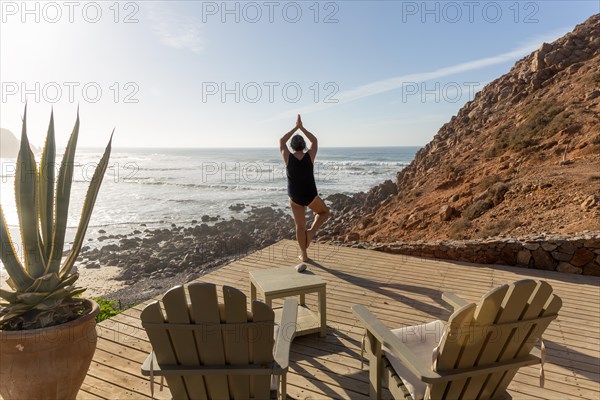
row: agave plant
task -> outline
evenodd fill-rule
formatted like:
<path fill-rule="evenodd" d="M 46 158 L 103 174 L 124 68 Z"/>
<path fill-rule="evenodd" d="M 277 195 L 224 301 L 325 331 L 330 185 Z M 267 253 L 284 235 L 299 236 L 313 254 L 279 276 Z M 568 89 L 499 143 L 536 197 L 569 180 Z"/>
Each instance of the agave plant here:
<path fill-rule="evenodd" d="M 32 329 L 57 325 L 76 318 L 85 312 L 83 299 L 75 297 L 86 289 L 73 286 L 79 275 L 71 272 L 81 249 L 92 212 L 110 156 L 112 135 L 90 183 L 83 206 L 81 217 L 70 251 L 63 257 L 72 179 L 74 170 L 74 159 L 80 125 L 79 112 L 58 172 L 55 177 L 55 160 L 56 152 L 53 111 L 51 115 L 47 135 L 39 167 L 30 148 L 26 126 L 27 107 L 25 105 L 20 146 L 15 173 L 15 194 L 22 246 L 22 261 L 16 253 L 0 203 L 0 229 L 1 259 L 9 275 L 7 283 L 14 291 L 0 290 L 0 329 L 7 330 Z"/>

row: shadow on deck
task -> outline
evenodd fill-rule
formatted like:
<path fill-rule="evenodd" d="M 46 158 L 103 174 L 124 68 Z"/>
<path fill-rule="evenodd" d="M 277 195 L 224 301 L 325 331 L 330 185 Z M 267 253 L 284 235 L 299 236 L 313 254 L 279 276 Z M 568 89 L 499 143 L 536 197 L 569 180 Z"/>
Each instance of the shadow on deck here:
<path fill-rule="evenodd" d="M 514 399 L 598 399 L 600 395 L 600 278 L 502 266 L 481 265 L 425 259 L 351 248 L 315 244 L 308 250 L 312 260 L 309 268 L 327 282 L 327 304 L 328 336 L 320 339 L 317 334 L 300 337 L 293 341 L 290 371 L 288 375 L 288 397 L 296 399 L 346 398 L 357 399 L 368 397 L 368 366 L 360 370 L 360 346 L 363 330 L 351 313 L 351 304 L 367 305 L 389 328 L 418 324 L 435 319 L 448 319 L 452 308 L 440 299 L 443 292 L 451 291 L 470 301 L 475 301 L 493 287 L 526 278 L 547 280 L 563 300 L 563 306 L 559 316 L 549 327 L 544 337 L 548 351 L 545 388 L 539 388 L 539 367 L 522 368 L 508 389 Z M 99 338 L 97 351 L 78 399 L 137 399 L 150 398 L 150 383 L 140 372 L 140 366 L 150 350 L 150 345 L 139 319 L 144 303 L 98 325 Z M 204 276 L 199 281 L 232 286 L 244 291 L 249 296 L 248 271 L 297 265 L 298 260 L 296 242 L 284 240 Z M 161 393 L 156 384 L 155 399 L 170 399 L 170 393 L 166 387 Z M 307 305 L 316 305 L 316 295 L 307 295 Z"/>

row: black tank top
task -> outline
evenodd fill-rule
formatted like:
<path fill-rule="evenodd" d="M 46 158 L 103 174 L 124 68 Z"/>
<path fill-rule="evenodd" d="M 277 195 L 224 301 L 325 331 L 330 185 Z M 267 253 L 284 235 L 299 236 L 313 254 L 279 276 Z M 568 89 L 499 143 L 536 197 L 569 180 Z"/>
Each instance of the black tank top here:
<path fill-rule="evenodd" d="M 289 197 L 297 204 L 305 206 L 311 203 L 318 194 L 314 177 L 314 172 L 313 163 L 309 154 L 305 153 L 302 159 L 298 159 L 290 152 L 286 169 L 288 184 L 287 188 Z"/>

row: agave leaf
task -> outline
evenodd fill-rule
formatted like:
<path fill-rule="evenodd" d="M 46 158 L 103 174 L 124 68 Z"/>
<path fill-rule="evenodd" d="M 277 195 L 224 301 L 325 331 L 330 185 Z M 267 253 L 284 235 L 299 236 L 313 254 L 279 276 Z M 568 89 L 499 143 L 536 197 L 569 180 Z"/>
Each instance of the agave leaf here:
<path fill-rule="evenodd" d="M 12 240 L 6 222 L 0 203 L 0 251 L 1 259 L 10 277 L 7 281 L 12 288 L 16 290 L 23 291 L 32 285 L 34 281 L 33 279 L 23 267 L 16 255 Z"/>
<path fill-rule="evenodd" d="M 48 267 L 48 272 L 59 272 L 60 264 L 62 258 L 67 221 L 73 172 L 74 168 L 74 159 L 78 136 L 80 122 L 78 111 L 76 122 L 64 153 L 59 172 L 56 190 L 56 202 L 54 223 L 55 223 L 52 239 L 52 243 L 50 255 L 50 264 Z"/>
<path fill-rule="evenodd" d="M 59 299 L 47 299 L 44 301 L 38 304 L 34 307 L 32 308 L 38 311 L 55 311 L 59 308 L 61 307 L 62 299 L 63 298 Z"/>
<path fill-rule="evenodd" d="M 22 303 L 14 303 L 7 307 L 8 313 L 1 316 L 0 319 L 0 331 L 4 323 L 15 317 L 21 315 L 34 307 L 30 305 Z"/>
<path fill-rule="evenodd" d="M 81 293 L 85 291 L 85 288 L 77 287 L 75 288 L 62 288 L 53 292 L 37 293 L 27 293 L 18 295 L 18 299 L 20 303 L 30 305 L 30 309 L 48 310 L 57 306 L 64 298 L 73 296 Z"/>
<path fill-rule="evenodd" d="M 17 302 L 17 294 L 13 292 L 8 291 L 3 289 L 0 289 L 0 297 L 6 300 L 10 303 L 14 303 Z"/>
<path fill-rule="evenodd" d="M 64 279 L 56 286 L 55 290 L 69 286 L 75 283 L 79 277 L 79 273 L 75 273 L 75 274 L 70 275 Z"/>
<path fill-rule="evenodd" d="M 56 149 L 53 112 L 52 110 L 46 139 L 40 163 L 39 180 L 39 188 L 38 192 L 39 198 L 39 215 L 41 226 L 41 230 L 44 247 L 44 259 L 48 262 L 52 250 L 52 246 L 54 198 L 55 164 Z M 51 272 L 48 270 L 49 262 L 45 273 Z"/>
<path fill-rule="evenodd" d="M 71 297 L 82 294 L 83 293 L 87 290 L 87 288 L 81 287 L 77 287 L 69 291 L 69 296 Z"/>
<path fill-rule="evenodd" d="M 36 279 L 32 286 L 26 290 L 27 293 L 36 292 L 50 292 L 54 290 L 61 282 L 58 276 L 58 274 L 54 273 L 49 273 Z"/>
<path fill-rule="evenodd" d="M 39 304 L 45 300 L 51 293 L 49 292 L 31 292 L 27 293 L 21 293 L 17 294 L 18 301 L 23 304 L 35 306 Z"/>
<path fill-rule="evenodd" d="M 45 267 L 45 263 L 39 239 L 39 228 L 37 194 L 37 168 L 34 156 L 30 148 L 27 136 L 26 123 L 26 108 L 25 110 L 23 121 L 20 149 L 18 155 L 15 176 L 15 197 L 22 239 L 25 267 L 31 277 L 38 277 L 44 274 Z"/>
<path fill-rule="evenodd" d="M 113 131 L 104 153 L 95 171 L 89 186 L 84 203 L 77 231 L 70 252 L 61 268 L 60 275 L 61 279 L 69 274 L 80 252 L 95 202 L 110 158 Z"/>
<path fill-rule="evenodd" d="M 12 279 L 9 277 L 6 281 L 6 282 L 10 287 L 11 289 L 16 290 L 17 290 L 17 288 Z"/>
<path fill-rule="evenodd" d="M 55 291 L 49 295 L 47 299 L 50 300 L 57 299 L 61 299 L 67 297 L 71 297 L 82 293 L 87 289 L 85 288 L 80 287 L 76 287 L 74 288 L 62 288 L 58 290 Z"/>

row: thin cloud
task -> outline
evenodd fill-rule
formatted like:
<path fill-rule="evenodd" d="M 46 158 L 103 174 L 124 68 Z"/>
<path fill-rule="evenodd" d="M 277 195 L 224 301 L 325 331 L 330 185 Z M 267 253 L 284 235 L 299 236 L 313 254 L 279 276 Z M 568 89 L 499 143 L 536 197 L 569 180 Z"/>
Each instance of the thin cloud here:
<path fill-rule="evenodd" d="M 204 49 L 204 41 L 199 28 L 200 25 L 191 18 L 177 14 L 167 7 L 165 3 L 161 3 L 155 4 L 149 3 L 147 8 L 149 20 L 152 26 L 152 29 L 163 45 L 178 49 L 185 49 L 197 53 L 201 53 Z"/>
<path fill-rule="evenodd" d="M 570 29 L 566 28 L 554 32 L 532 38 L 511 51 L 497 55 L 441 68 L 433 71 L 409 74 L 377 81 L 362 85 L 355 88 L 340 92 L 334 96 L 339 101 L 336 103 L 322 103 L 312 104 L 304 107 L 279 114 L 265 121 L 280 120 L 278 119 L 287 118 L 298 113 L 303 114 L 319 111 L 376 95 L 398 89 L 409 83 L 419 83 L 428 81 L 504 63 L 524 57 L 539 48 L 543 42 L 551 42 L 564 35 Z"/>

